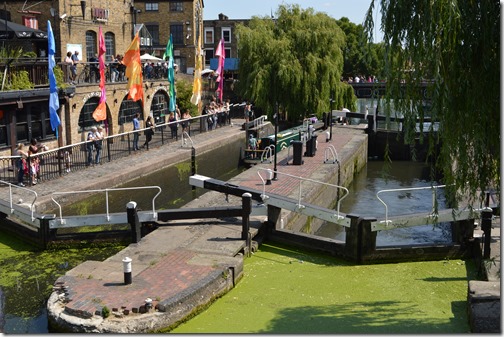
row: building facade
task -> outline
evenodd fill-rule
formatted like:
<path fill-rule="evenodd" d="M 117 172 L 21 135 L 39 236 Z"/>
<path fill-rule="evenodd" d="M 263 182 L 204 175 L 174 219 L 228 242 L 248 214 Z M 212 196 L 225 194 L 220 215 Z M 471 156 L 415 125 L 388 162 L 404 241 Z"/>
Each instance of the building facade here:
<path fill-rule="evenodd" d="M 100 25 L 104 35 L 108 59 L 117 54 L 124 55 L 131 42 L 134 35 L 140 27 L 141 51 L 163 56 L 171 32 L 174 40 L 175 61 L 179 66 L 179 71 L 192 73 L 195 63 L 199 37 L 203 30 L 203 0 L 174 1 L 86 0 L 18 1 L 14 0 L 6 2 L 0 13 L 0 19 L 4 19 L 47 32 L 47 20 L 51 22 L 56 44 L 56 60 L 60 65 L 67 52 L 78 52 L 83 65 L 94 55 L 98 53 L 98 32 Z M 84 141 L 87 130 L 98 123 L 92 118 L 92 114 L 98 103 L 101 93 L 98 83 L 92 80 L 92 83 L 80 83 L 75 86 L 69 84 L 64 90 L 60 90 L 60 107 L 59 114 L 61 121 L 57 139 L 56 132 L 51 129 L 48 108 L 48 89 L 22 91 L 16 95 L 8 92 L 0 92 L 0 155 L 10 155 L 18 142 L 27 143 L 34 137 L 53 148 Z M 168 112 L 169 94 L 169 83 L 162 79 L 145 80 L 144 100 L 135 102 L 128 99 L 126 82 L 106 83 L 107 120 L 99 123 L 106 125 L 109 135 L 130 131 L 133 117 L 137 111 L 145 118 L 149 115 L 153 116 L 157 123 L 163 123 Z M 32 44 L 32 51 L 43 61 L 47 54 L 47 42 Z"/>

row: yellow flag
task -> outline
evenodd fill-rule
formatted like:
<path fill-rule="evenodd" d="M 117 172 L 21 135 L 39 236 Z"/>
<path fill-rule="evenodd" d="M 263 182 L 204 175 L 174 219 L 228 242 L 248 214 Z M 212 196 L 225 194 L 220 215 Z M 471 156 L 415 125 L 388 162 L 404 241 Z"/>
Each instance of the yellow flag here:
<path fill-rule="evenodd" d="M 198 105 L 201 99 L 201 81 L 202 61 L 201 38 L 201 34 L 198 39 L 198 50 L 195 71 L 194 76 L 193 89 L 193 93 L 190 102 L 195 105 Z"/>

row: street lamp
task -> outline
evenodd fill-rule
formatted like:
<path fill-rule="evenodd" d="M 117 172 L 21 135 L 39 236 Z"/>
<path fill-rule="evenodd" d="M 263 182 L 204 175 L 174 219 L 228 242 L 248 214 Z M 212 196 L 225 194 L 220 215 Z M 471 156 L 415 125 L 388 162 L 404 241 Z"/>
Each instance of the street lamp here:
<path fill-rule="evenodd" d="M 335 100 L 331 97 L 330 100 L 330 111 L 329 116 L 330 116 L 329 120 L 330 126 L 330 135 L 329 140 L 332 140 L 332 124 L 333 126 L 332 118 L 333 104 Z"/>
<path fill-rule="evenodd" d="M 277 160 L 278 140 L 278 129 L 279 119 L 278 106 L 278 102 L 276 102 L 275 105 L 275 116 L 274 114 L 275 122 L 275 143 L 274 162 L 274 173 L 273 178 L 272 180 L 276 181 L 277 179 Z"/>

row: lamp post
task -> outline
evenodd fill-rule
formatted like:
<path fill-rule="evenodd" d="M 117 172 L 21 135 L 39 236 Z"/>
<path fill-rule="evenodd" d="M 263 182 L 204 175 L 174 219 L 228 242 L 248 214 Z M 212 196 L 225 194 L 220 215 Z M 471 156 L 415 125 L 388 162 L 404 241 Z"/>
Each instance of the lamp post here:
<path fill-rule="evenodd" d="M 278 134 L 279 115 L 278 110 L 278 102 L 276 102 L 275 105 L 275 116 L 274 114 L 275 122 L 275 143 L 274 162 L 274 173 L 273 178 L 272 180 L 276 181 L 277 179 L 277 160 L 278 140 L 277 138 Z"/>
<path fill-rule="evenodd" d="M 330 100 L 330 111 L 329 115 L 330 131 L 330 135 L 329 140 L 332 140 L 332 124 L 333 126 L 332 118 L 333 104 L 335 100 L 331 97 Z"/>

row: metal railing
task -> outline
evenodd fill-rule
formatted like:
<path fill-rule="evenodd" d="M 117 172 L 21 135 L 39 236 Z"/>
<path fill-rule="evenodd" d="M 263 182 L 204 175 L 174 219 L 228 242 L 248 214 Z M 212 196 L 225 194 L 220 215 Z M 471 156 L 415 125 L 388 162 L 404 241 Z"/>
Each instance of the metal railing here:
<path fill-rule="evenodd" d="M 27 159 L 27 167 L 36 166 L 36 177 L 37 183 L 58 178 L 73 172 L 86 169 L 97 164 L 96 158 L 98 151 L 93 141 L 83 141 L 77 143 L 29 155 Z M 116 160 L 129 156 L 133 153 L 133 131 L 130 131 L 106 137 L 102 140 L 102 147 L 99 154 L 99 164 Z M 147 144 L 146 148 L 157 147 L 177 142 L 180 138 L 179 133 L 181 129 L 181 120 L 156 125 L 154 134 L 151 141 Z M 0 179 L 8 183 L 16 183 L 19 169 L 16 164 L 20 156 L 1 156 L 0 161 Z M 185 138 L 189 137 L 193 146 L 194 144 L 192 138 L 196 135 L 213 131 L 207 128 L 207 115 L 190 118 Z M 24 177 L 26 185 L 32 185 L 32 181 L 29 170 Z M 140 143 L 145 140 L 143 133 L 148 128 L 144 128 L 139 131 Z M 231 122 L 227 120 L 220 127 L 228 126 Z"/>

